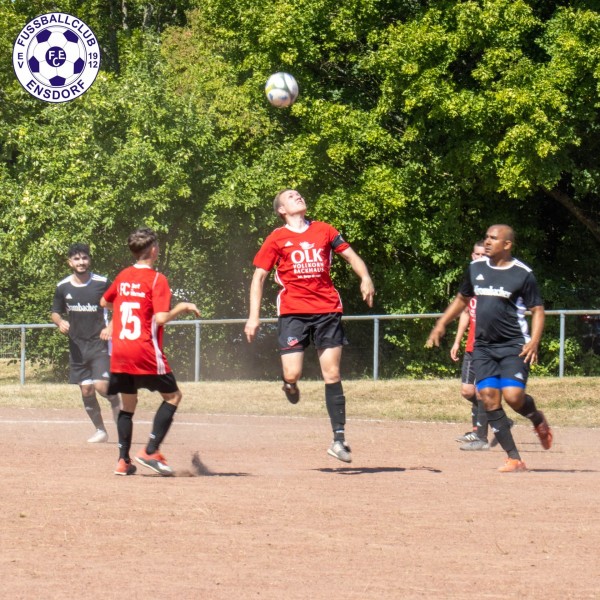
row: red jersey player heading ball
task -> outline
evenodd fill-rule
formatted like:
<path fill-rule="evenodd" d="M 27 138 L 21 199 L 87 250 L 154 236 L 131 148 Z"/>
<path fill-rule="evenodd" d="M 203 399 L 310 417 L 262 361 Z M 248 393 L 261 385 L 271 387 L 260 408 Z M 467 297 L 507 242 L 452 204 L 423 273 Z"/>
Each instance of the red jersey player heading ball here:
<path fill-rule="evenodd" d="M 341 381 L 340 366 L 343 345 L 347 343 L 342 325 L 342 302 L 329 274 L 334 252 L 346 260 L 360 279 L 360 287 L 363 299 L 371 308 L 375 291 L 366 265 L 335 228 L 324 222 L 310 221 L 305 218 L 307 207 L 304 199 L 298 191 L 287 189 L 276 195 L 273 205 L 275 214 L 283 220 L 285 225 L 273 231 L 265 240 L 254 260 L 255 271 L 250 290 L 250 312 L 245 331 L 248 341 L 253 342 L 260 325 L 260 308 L 264 283 L 270 270 L 276 268 L 275 279 L 281 287 L 277 300 L 278 336 L 283 372 L 283 389 L 288 400 L 295 405 L 299 400 L 298 381 L 302 373 L 304 351 L 312 338 L 316 348 L 325 385 L 325 400 L 333 431 L 333 441 L 327 453 L 343 462 L 352 462 L 351 451 L 345 440 L 346 403 Z"/>

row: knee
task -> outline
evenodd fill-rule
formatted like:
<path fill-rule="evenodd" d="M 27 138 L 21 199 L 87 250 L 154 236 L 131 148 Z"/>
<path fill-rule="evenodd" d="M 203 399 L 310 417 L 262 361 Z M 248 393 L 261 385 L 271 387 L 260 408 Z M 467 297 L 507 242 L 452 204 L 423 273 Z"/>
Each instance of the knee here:
<path fill-rule="evenodd" d="M 496 410 L 501 407 L 501 396 L 500 391 L 495 389 L 487 388 L 488 389 L 483 389 L 479 392 L 481 400 L 483 403 L 486 411 Z"/>
<path fill-rule="evenodd" d="M 476 402 L 476 391 L 474 385 L 465 385 L 463 384 L 461 388 L 461 396 L 466 400 L 472 402 Z"/>
<path fill-rule="evenodd" d="M 510 407 L 516 410 L 522 407 L 525 401 L 525 390 L 520 388 L 510 388 L 503 391 L 503 395 L 505 400 Z"/>
<path fill-rule="evenodd" d="M 295 384 L 300 379 L 302 374 L 302 370 L 297 368 L 283 367 L 283 378 L 287 383 Z"/>
<path fill-rule="evenodd" d="M 322 366 L 321 369 L 322 376 L 326 384 L 330 384 L 337 383 L 341 381 L 341 374 L 339 365 L 334 364 L 330 364 L 332 365 Z"/>
<path fill-rule="evenodd" d="M 94 395 L 95 393 L 95 389 L 93 385 L 91 384 L 81 384 L 80 387 L 82 397 L 89 397 Z"/>
<path fill-rule="evenodd" d="M 177 390 L 177 391 L 171 394 L 165 395 L 163 397 L 164 400 L 170 404 L 174 406 L 178 406 L 182 399 L 182 394 L 180 390 Z"/>

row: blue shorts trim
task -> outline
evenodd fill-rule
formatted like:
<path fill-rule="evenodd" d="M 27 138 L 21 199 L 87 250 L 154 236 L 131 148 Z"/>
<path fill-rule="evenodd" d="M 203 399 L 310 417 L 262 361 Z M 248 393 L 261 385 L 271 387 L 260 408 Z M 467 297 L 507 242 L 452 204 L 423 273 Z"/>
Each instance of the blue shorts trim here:
<path fill-rule="evenodd" d="M 487 388 L 501 389 L 501 382 L 500 378 L 496 377 L 488 377 L 476 383 L 476 388 L 478 392 L 482 389 Z"/>
<path fill-rule="evenodd" d="M 505 378 L 500 379 L 501 385 L 502 388 L 511 387 L 516 387 L 524 389 L 527 385 L 523 382 L 518 380 Z"/>
<path fill-rule="evenodd" d="M 490 377 L 477 382 L 476 387 L 477 391 L 480 391 L 485 388 L 503 389 L 509 387 L 515 387 L 524 389 L 527 386 L 524 382 L 517 380 L 506 378 Z"/>

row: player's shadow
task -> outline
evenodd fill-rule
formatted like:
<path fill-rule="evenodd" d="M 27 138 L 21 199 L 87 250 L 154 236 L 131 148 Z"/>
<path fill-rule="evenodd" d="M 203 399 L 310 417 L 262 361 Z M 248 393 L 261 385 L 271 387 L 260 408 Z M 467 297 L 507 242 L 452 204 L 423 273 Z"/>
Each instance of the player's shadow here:
<path fill-rule="evenodd" d="M 425 466 L 417 467 L 360 467 L 320 468 L 314 470 L 324 473 L 333 473 L 347 475 L 358 475 L 384 473 L 396 473 L 419 470 L 428 471 L 434 473 L 441 473 L 441 470 Z"/>
<path fill-rule="evenodd" d="M 244 477 L 251 476 L 251 474 L 243 472 L 215 472 L 213 471 L 201 472 L 191 469 L 179 469 L 175 470 L 172 477 L 182 478 L 195 477 Z M 170 477 L 164 477 L 158 474 L 147 472 L 149 473 L 138 473 L 143 477 L 159 479 L 170 479 Z"/>
<path fill-rule="evenodd" d="M 599 471 L 592 469 L 562 469 L 540 468 L 530 468 L 528 467 L 527 471 L 535 473 L 571 473 L 575 474 L 586 473 L 596 473 Z"/>

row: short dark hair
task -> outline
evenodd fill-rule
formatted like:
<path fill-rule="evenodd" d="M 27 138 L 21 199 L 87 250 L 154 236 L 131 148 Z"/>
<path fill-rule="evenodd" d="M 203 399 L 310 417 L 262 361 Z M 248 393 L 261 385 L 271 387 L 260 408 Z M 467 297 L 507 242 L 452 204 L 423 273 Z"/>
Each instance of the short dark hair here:
<path fill-rule="evenodd" d="M 128 238 L 127 243 L 130 250 L 137 260 L 147 258 L 149 249 L 158 243 L 158 239 L 156 233 L 151 229 L 147 227 L 141 227 L 131 233 Z"/>
<path fill-rule="evenodd" d="M 90 252 L 90 248 L 88 244 L 80 242 L 71 245 L 68 249 L 67 255 L 69 259 L 78 254 L 84 254 L 88 256 L 91 256 Z"/>
<path fill-rule="evenodd" d="M 504 224 L 493 224 L 490 228 L 494 227 L 499 228 L 503 230 L 506 241 L 510 241 L 514 246 L 516 239 L 515 230 L 510 225 Z"/>

